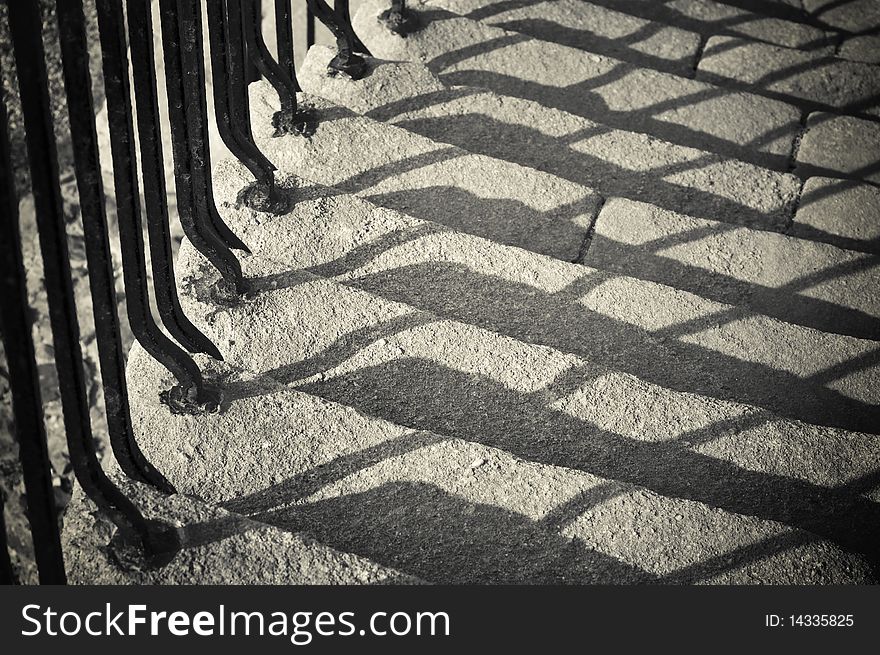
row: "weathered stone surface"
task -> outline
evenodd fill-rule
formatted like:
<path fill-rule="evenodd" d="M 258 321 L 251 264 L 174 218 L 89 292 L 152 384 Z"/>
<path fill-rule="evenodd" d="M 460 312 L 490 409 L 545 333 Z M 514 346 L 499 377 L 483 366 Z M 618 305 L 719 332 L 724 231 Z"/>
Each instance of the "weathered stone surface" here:
<path fill-rule="evenodd" d="M 660 70 L 682 73 L 690 73 L 700 44 L 699 34 L 619 12 L 597 5 L 577 0 L 559 0 L 512 4 L 503 0 L 430 0 L 431 5 L 514 32 L 520 32 L 541 39 L 601 54 L 607 54 L 628 62 Z"/>
<path fill-rule="evenodd" d="M 182 541 L 182 548 L 169 563 L 157 568 L 122 568 L 105 549 L 116 528 L 98 512 L 94 504 L 78 488 L 65 517 L 62 538 L 68 581 L 72 584 L 194 584 L 209 585 L 232 584 L 252 585 L 259 584 L 413 584 L 416 579 L 354 555 L 340 552 L 316 542 L 310 537 L 282 530 L 250 520 L 205 503 L 192 496 L 175 495 L 167 497 L 146 486 L 131 481 L 120 474 L 114 480 L 147 518 L 160 521 L 175 528 Z M 138 349 L 138 364 L 145 364 L 138 377 L 154 375 L 157 364 Z M 169 436 L 168 430 L 156 425 L 160 433 Z M 148 397 L 155 398 L 155 386 Z M 150 381 L 155 385 L 158 381 L 155 377 Z"/>
<path fill-rule="evenodd" d="M 825 23 L 834 27 L 852 32 L 859 32 L 880 27 L 880 10 L 874 0 L 850 0 L 844 3 L 837 0 L 803 0 L 804 8 L 816 18 Z"/>
<path fill-rule="evenodd" d="M 682 28 L 707 36 L 718 35 L 734 35 L 794 48 L 830 50 L 824 30 L 803 23 L 799 11 L 783 10 L 756 13 L 747 9 L 740 3 L 727 3 L 708 0 L 669 0 L 661 2 L 654 0 L 591 0 L 591 4 L 606 6 L 624 12 Z M 800 10 L 799 0 L 787 0 L 787 3 Z M 768 2 L 760 2 L 760 9 L 767 9 Z"/>
<path fill-rule="evenodd" d="M 877 253 L 880 248 L 880 188 L 859 182 L 818 177 L 811 177 L 805 182 L 794 221 L 795 227 L 841 237 L 866 250 Z"/>
<path fill-rule="evenodd" d="M 603 207 L 599 215 L 585 262 L 591 266 L 661 283 L 692 292 L 706 298 L 730 304 L 747 306 L 759 313 L 829 332 L 846 333 L 870 339 L 880 338 L 880 260 L 877 256 L 843 250 L 830 245 L 770 232 L 725 225 L 684 215 L 643 203 L 611 198 Z"/>
<path fill-rule="evenodd" d="M 448 89 L 421 64 L 370 59 L 370 75 L 356 82 L 326 75 L 326 68 L 335 51 L 317 45 L 311 50 L 298 77 L 305 90 L 369 116 L 395 124 L 437 141 L 449 143 L 470 151 L 529 166 L 590 187 L 607 196 L 624 196 L 702 217 L 780 229 L 788 225 L 801 183 L 795 177 L 722 156 L 669 143 L 646 135 L 600 125 L 582 117 L 546 107 L 538 103 L 475 89 L 458 88 Z"/>
<path fill-rule="evenodd" d="M 389 410 L 374 406 L 364 413 L 371 389 L 358 398 L 346 397 L 353 407 L 318 397 L 338 395 L 348 378 L 367 372 L 369 359 L 390 372 L 400 340 L 394 336 L 366 345 L 360 364 L 327 369 L 318 383 L 227 369 L 223 379 L 228 395 L 221 413 L 195 419 L 171 415 L 156 400 L 155 389 L 165 382 L 162 369 L 139 348 L 132 353 L 131 379 L 138 392 L 135 410 L 137 431 L 147 453 L 181 490 L 202 495 L 264 523 L 256 525 L 218 510 L 208 517 L 199 505 L 184 508 L 196 551 L 184 550 L 173 570 L 182 569 L 191 557 L 217 576 L 197 544 L 219 531 L 231 536 L 206 546 L 229 560 L 228 550 L 236 554 L 234 575 L 303 576 L 308 583 L 327 575 L 333 583 L 347 576 L 358 582 L 408 582 L 405 574 L 440 583 L 699 583 L 730 579 L 753 583 L 868 583 L 875 579 L 863 560 L 806 531 L 764 517 L 739 514 L 698 501 L 667 496 L 632 483 L 602 477 L 573 446 L 586 430 L 603 435 L 603 426 L 650 437 L 636 416 L 607 413 L 595 394 L 638 392 L 638 380 L 606 374 L 586 384 L 575 397 L 561 398 L 541 410 L 563 429 L 545 434 L 570 452 L 570 466 L 556 465 L 528 445 L 526 425 L 514 436 L 507 422 L 490 423 L 473 413 L 478 407 L 470 403 L 459 408 L 459 426 L 443 426 L 434 418 L 440 398 L 418 409 L 421 423 L 438 424 L 440 433 L 411 427 L 412 417 L 400 425 L 377 417 Z M 286 535 L 265 526 L 310 533 L 322 542 L 404 572 L 369 565 L 360 557 L 335 553 L 296 534 Z M 737 416 L 734 407 L 708 405 L 706 414 L 691 416 L 694 428 L 721 416 Z M 674 409 L 669 397 L 650 397 L 657 418 Z M 509 380 L 496 359 L 483 372 Z M 549 355 L 530 362 L 555 370 Z M 399 380 L 389 379 L 391 393 L 403 391 Z M 628 443 L 626 438 L 610 432 L 603 438 Z M 436 358 L 446 343 L 438 342 L 431 351 Z M 742 550 L 761 553 L 758 557 L 741 556 Z M 713 457 L 691 454 L 691 458 L 708 461 Z M 181 504 L 176 496 L 162 505 Z M 753 495 L 742 504 L 761 502 Z"/>
<path fill-rule="evenodd" d="M 798 125 L 799 111 L 791 105 L 752 94 L 738 92 L 690 79 L 626 64 L 618 60 L 527 37 L 437 9 L 414 8 L 425 27 L 403 39 L 392 33 L 376 18 L 386 7 L 381 0 L 366 2 L 354 19 L 357 31 L 376 57 L 422 61 L 448 85 L 465 85 L 487 88 L 504 95 L 525 98 L 621 129 L 646 133 L 669 141 L 779 168 L 785 168 Z"/>
<path fill-rule="evenodd" d="M 558 177 L 435 142 L 403 129 L 360 116 L 318 97 L 304 97 L 302 102 L 310 104 L 319 117 L 316 134 L 310 139 L 271 139 L 272 129 L 265 123 L 255 126 L 272 152 L 270 158 L 280 169 L 297 170 L 314 180 L 366 198 L 375 203 L 439 222 L 464 231 L 568 261 L 578 257 L 588 228 L 598 209 L 599 197 L 593 190 Z M 277 108 L 277 96 L 263 86 L 263 94 L 253 94 L 253 113 L 268 120 Z M 276 148 L 277 142 L 286 144 L 283 150 Z"/>
<path fill-rule="evenodd" d="M 304 190 L 293 221 L 261 221 L 258 227 L 231 215 L 229 220 L 247 230 L 245 242 L 277 261 L 292 257 L 320 274 L 350 277 L 348 284 L 392 300 L 534 343 L 540 343 L 633 373 L 649 381 L 679 389 L 760 405 L 778 413 L 811 421 L 871 430 L 876 427 L 875 366 L 866 366 L 841 379 L 832 373 L 873 350 L 873 342 L 821 332 L 780 322 L 671 288 L 572 265 L 441 228 L 403 220 L 398 214 L 384 213 L 366 204 L 339 227 L 322 224 L 327 219 L 311 216 L 311 212 L 351 215 L 346 195 L 314 199 Z M 322 235 L 315 245 L 311 239 L 285 247 L 301 233 Z M 272 155 L 288 148 L 282 140 Z M 284 171 L 292 165 L 278 157 Z"/>
<path fill-rule="evenodd" d="M 830 177 L 841 177 L 880 183 L 880 123 L 844 116 L 822 113 L 813 113 L 808 118 L 805 133 L 801 140 L 796 157 L 797 165 L 809 174 Z"/>
<path fill-rule="evenodd" d="M 839 49 L 838 56 L 852 60 L 876 64 L 880 62 L 880 35 L 871 34 L 858 36 L 848 37 L 844 39 Z"/>
<path fill-rule="evenodd" d="M 790 101 L 804 100 L 819 106 L 832 108 L 841 113 L 880 116 L 880 70 L 876 66 L 829 56 L 728 37 L 712 37 L 708 41 L 698 67 L 698 73 L 714 78 L 724 78 L 744 84 L 759 93 L 764 93 Z"/>

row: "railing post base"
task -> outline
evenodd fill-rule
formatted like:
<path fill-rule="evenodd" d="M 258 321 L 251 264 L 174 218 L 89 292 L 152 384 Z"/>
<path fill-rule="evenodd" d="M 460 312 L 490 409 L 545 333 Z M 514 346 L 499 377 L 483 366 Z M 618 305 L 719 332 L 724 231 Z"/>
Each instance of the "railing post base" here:
<path fill-rule="evenodd" d="M 367 72 L 368 68 L 367 64 L 363 57 L 355 54 L 351 54 L 345 55 L 340 53 L 333 58 L 328 65 L 328 74 L 333 77 L 342 75 L 353 80 L 358 80 L 363 78 Z"/>
<path fill-rule="evenodd" d="M 145 537 L 126 533 L 118 529 L 109 542 L 107 552 L 119 567 L 128 571 L 142 571 L 158 569 L 170 563 L 181 549 L 183 543 L 179 530 L 173 526 L 164 522 L 155 520 L 146 520 L 147 531 Z"/>
<path fill-rule="evenodd" d="M 204 387 L 200 390 L 193 386 L 187 387 L 176 385 L 159 393 L 160 402 L 166 405 L 174 415 L 200 415 L 216 413 L 220 410 L 221 397 L 219 393 Z"/>
<path fill-rule="evenodd" d="M 313 135 L 317 128 L 317 117 L 314 112 L 306 108 L 301 107 L 295 111 L 286 110 L 282 109 L 274 114 L 272 120 L 272 125 L 275 131 L 272 137 L 278 137 L 288 135 L 299 135 L 305 137 L 309 137 Z"/>
<path fill-rule="evenodd" d="M 384 11 L 379 15 L 379 19 L 390 31 L 399 36 L 404 37 L 417 31 L 422 27 L 417 17 L 413 12 L 409 11 L 403 6 L 398 7 L 395 3 L 390 9 Z"/>

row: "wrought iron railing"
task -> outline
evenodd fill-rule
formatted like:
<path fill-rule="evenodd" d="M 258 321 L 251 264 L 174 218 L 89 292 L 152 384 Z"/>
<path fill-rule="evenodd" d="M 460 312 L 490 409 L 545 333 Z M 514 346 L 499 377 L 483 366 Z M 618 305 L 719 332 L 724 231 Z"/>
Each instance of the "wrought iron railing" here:
<path fill-rule="evenodd" d="M 127 319 L 135 339 L 174 376 L 176 384 L 160 394 L 171 412 L 197 414 L 216 410 L 218 401 L 190 353 L 203 353 L 220 359 L 220 351 L 184 314 L 176 292 L 157 85 L 164 83 L 168 106 L 177 212 L 186 238 L 219 271 L 230 293 L 241 294 L 246 287 L 236 252 L 248 249 L 223 221 L 213 200 L 203 48 L 202 0 L 159 0 L 164 80 L 157 80 L 150 0 L 96 0 L 98 22 Z M 65 226 L 38 0 L 9 0 L 7 6 L 27 148 L 30 186 L 34 201 L 67 445 L 74 474 L 85 493 L 116 524 L 119 542 L 136 547 L 146 558 L 160 561 L 179 546 L 173 528 L 149 521 L 102 470 L 92 433 Z M 110 445 L 124 474 L 168 494 L 174 488 L 140 451 L 131 424 L 105 198 L 102 180 L 89 62 L 89 46 L 82 0 L 56 0 L 65 93 Z M 275 184 L 274 167 L 254 142 L 250 126 L 247 83 L 263 76 L 279 94 L 281 110 L 274 120 L 279 131 L 306 133 L 308 123 L 298 111 L 290 0 L 274 0 L 278 56 L 274 59 L 263 39 L 260 0 L 207 0 L 206 7 L 208 49 L 217 127 L 223 143 L 256 178 L 244 198 L 257 211 L 279 212 L 284 208 Z M 65 576 L 28 303 L 16 191 L 5 104 L 0 101 L 0 314 L 29 519 L 41 583 L 64 583 Z M 332 8 L 323 0 L 307 0 L 307 45 L 314 41 L 314 16 L 324 23 L 336 38 L 338 51 L 328 71 L 356 78 L 364 73 L 366 49 L 351 27 L 348 0 L 337 0 Z M 7 583 L 12 575 L 3 530 L 0 574 Z M 394 0 L 387 20 L 400 26 L 403 1 Z M 163 327 L 173 339 L 166 336 L 149 309 L 151 288 Z M 152 279 L 150 286 L 142 225 L 146 221 Z M 140 149 L 140 175 L 135 149 Z"/>

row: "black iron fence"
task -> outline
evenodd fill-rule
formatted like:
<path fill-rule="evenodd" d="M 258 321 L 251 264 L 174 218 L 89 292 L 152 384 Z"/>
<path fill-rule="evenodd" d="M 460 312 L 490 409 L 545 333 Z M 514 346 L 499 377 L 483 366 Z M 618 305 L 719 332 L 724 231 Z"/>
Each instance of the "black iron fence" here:
<path fill-rule="evenodd" d="M 291 0 L 274 0 L 278 58 L 271 56 L 261 29 L 262 7 L 258 0 L 158 0 L 162 51 L 154 54 L 151 0 L 95 0 L 110 139 L 113 179 L 127 320 L 136 341 L 172 374 L 177 384 L 160 392 L 170 412 L 198 414 L 217 410 L 217 400 L 190 353 L 203 353 L 220 359 L 219 349 L 184 315 L 176 291 L 159 108 L 159 84 L 167 94 L 177 215 L 187 240 L 218 269 L 231 295 L 244 292 L 246 285 L 236 253 L 248 248 L 223 222 L 213 199 L 204 43 L 206 30 L 216 124 L 223 143 L 256 178 L 244 198 L 256 211 L 281 212 L 284 206 L 275 185 L 274 166 L 258 148 L 251 133 L 247 84 L 263 76 L 279 95 L 281 108 L 274 126 L 283 133 L 307 133 L 307 121 L 298 111 Z M 72 468 L 83 490 L 117 527 L 117 539 L 159 562 L 178 547 L 173 528 L 148 521 L 102 470 L 91 428 L 59 178 L 59 168 L 42 37 L 39 0 L 8 0 L 7 7 L 26 142 L 30 186 L 34 202 L 65 432 Z M 108 432 L 113 454 L 125 475 L 170 494 L 175 489 L 139 450 L 131 424 L 108 222 L 106 216 L 89 61 L 89 46 L 82 0 L 56 0 L 70 143 L 80 208 Z M 0 103 L 0 315 L 29 520 L 41 583 L 64 583 L 65 575 L 44 423 L 21 244 L 17 197 L 4 101 Z M 307 0 L 307 45 L 314 41 L 314 17 L 326 25 L 336 38 L 338 52 L 328 71 L 356 78 L 364 73 L 367 50 L 352 30 L 348 0 Z M 13 579 L 3 530 L 0 570 L 4 583 Z M 402 25 L 403 0 L 394 0 L 386 18 L 391 25 Z M 150 310 L 151 292 L 162 324 L 174 340 L 166 336 Z M 153 282 L 150 286 L 143 228 L 145 221 Z M 157 79 L 155 57 L 161 54 L 165 79 Z"/>

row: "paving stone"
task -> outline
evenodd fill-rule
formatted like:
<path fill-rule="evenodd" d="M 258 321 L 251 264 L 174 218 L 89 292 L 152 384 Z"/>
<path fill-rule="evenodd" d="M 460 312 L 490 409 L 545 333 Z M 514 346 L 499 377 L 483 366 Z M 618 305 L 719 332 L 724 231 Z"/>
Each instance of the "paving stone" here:
<path fill-rule="evenodd" d="M 804 8 L 819 20 L 831 26 L 852 32 L 859 32 L 880 27 L 880 8 L 874 0 L 850 0 L 843 2 L 836 0 L 803 0 Z"/>
<path fill-rule="evenodd" d="M 374 577 L 386 582 L 421 580 L 450 583 L 557 583 L 710 582 L 720 577 L 755 583 L 867 583 L 875 579 L 864 560 L 807 531 L 765 517 L 744 515 L 694 500 L 666 496 L 630 482 L 606 478 L 592 471 L 614 468 L 587 464 L 582 455 L 571 458 L 572 467 L 552 464 L 502 423 L 481 425 L 472 404 L 461 408 L 462 438 L 448 431 L 438 433 L 384 420 L 378 407 L 363 412 L 364 399 L 349 398 L 351 407 L 320 397 L 338 394 L 348 374 L 343 370 L 327 371 L 319 389 L 307 383 L 294 384 L 220 366 L 229 397 L 220 413 L 196 418 L 172 415 L 158 402 L 155 390 L 167 382 L 162 368 L 139 347 L 134 349 L 129 369 L 135 401 L 133 411 L 137 433 L 148 456 L 186 493 L 199 494 L 264 523 L 251 537 L 257 544 L 243 557 L 256 557 L 275 545 L 279 530 L 305 531 L 337 549 L 353 553 L 350 577 L 361 571 L 363 558 L 382 563 Z M 600 424 L 607 422 L 603 404 L 584 401 L 607 391 L 639 393 L 638 381 L 610 374 L 589 381 L 574 395 L 537 410 L 553 417 L 561 429 L 552 438 L 570 449 L 586 430 L 595 432 L 599 441 L 629 442 L 622 434 L 609 432 L 577 415 L 586 411 Z M 738 416 L 734 408 L 707 404 L 705 413 L 693 415 L 688 425 L 699 427 L 719 417 Z M 322 575 L 282 549 L 260 568 L 302 566 L 314 579 Z M 696 453 L 693 460 L 735 471 L 736 466 Z M 673 409 L 669 398 L 655 395 L 649 399 L 658 412 Z M 741 550 L 763 549 L 768 559 L 736 557 Z M 742 506 L 756 502 L 760 515 L 773 513 L 755 496 L 745 496 Z M 772 474 L 767 477 L 792 492 L 800 484 Z M 628 425 L 619 418 L 613 428 L 627 432 L 652 426 Z M 421 421 L 426 423 L 437 409 L 430 403 L 422 409 Z M 820 496 L 835 497 L 834 491 L 819 489 Z M 635 440 L 633 450 L 651 446 Z M 274 539 L 257 541 L 267 531 Z"/>
<path fill-rule="evenodd" d="M 751 307 L 756 312 L 826 331 L 844 333 L 871 339 L 880 339 L 880 257 L 840 249 L 830 245 L 770 232 L 747 229 L 695 218 L 646 204 L 622 199 L 609 199 L 600 212 L 585 262 L 591 266 L 653 281 L 689 291 L 712 300 Z M 875 228 L 880 229 L 875 215 Z"/>
<path fill-rule="evenodd" d="M 420 63 L 369 60 L 370 74 L 357 82 L 326 75 L 327 65 L 335 51 L 317 45 L 311 50 L 298 76 L 304 89 L 371 117 L 395 124 L 434 140 L 453 144 L 465 149 L 542 170 L 570 181 L 589 186 L 605 196 L 614 195 L 642 200 L 701 217 L 782 229 L 788 225 L 801 182 L 790 174 L 773 171 L 733 159 L 662 141 L 647 135 L 613 128 L 527 100 L 495 95 L 491 92 L 464 88 L 448 89 Z"/>
<path fill-rule="evenodd" d="M 701 42 L 699 34 L 630 15 L 578 0 L 558 0 L 530 3 L 510 3 L 503 0 L 431 0 L 431 5 L 514 32 L 520 32 L 541 39 L 593 52 L 614 56 L 622 60 L 647 67 L 681 73 L 691 73 Z"/>
<path fill-rule="evenodd" d="M 880 250 L 880 188 L 857 182 L 818 177 L 811 177 L 805 183 L 794 219 L 795 228 L 804 228 L 841 237 L 876 253 Z"/>
<path fill-rule="evenodd" d="M 806 130 L 797 150 L 796 161 L 798 166 L 811 175 L 848 178 L 876 183 L 880 183 L 880 124 L 847 116 L 840 116 L 823 113 L 813 113 L 807 119 Z"/>
<path fill-rule="evenodd" d="M 592 0 L 579 3 L 612 12 L 615 17 L 624 11 L 629 17 L 649 20 L 650 29 L 644 30 L 649 34 L 659 29 L 659 25 L 674 26 L 703 36 L 722 35 L 740 36 L 789 47 L 812 50 L 831 51 L 832 47 L 824 31 L 811 25 L 753 12 L 739 6 L 706 0 L 674 0 L 659 2 L 652 0 Z M 471 0 L 472 3 L 496 5 L 502 4 L 504 0 Z M 443 0 L 444 6 L 451 4 L 451 0 Z M 432 4 L 436 4 L 441 0 L 431 0 Z M 457 11 L 451 6 L 447 6 L 450 10 Z"/>
<path fill-rule="evenodd" d="M 375 55 L 385 59 L 422 61 L 447 84 L 483 87 L 507 96 L 522 97 L 620 129 L 647 133 L 669 141 L 777 168 L 786 168 L 799 118 L 798 108 L 782 102 L 628 64 L 621 61 L 514 33 L 437 9 L 414 9 L 425 27 L 403 38 L 393 34 L 376 18 L 387 7 L 381 0 L 365 2 L 354 19 L 356 30 Z"/>
<path fill-rule="evenodd" d="M 143 567 L 121 568 L 106 548 L 115 528 L 77 486 L 64 517 L 62 539 L 65 563 L 69 584 L 103 584 L 150 585 L 154 584 L 245 585 L 279 584 L 288 585 L 319 584 L 413 584 L 416 579 L 352 554 L 344 553 L 318 543 L 313 538 L 253 521 L 205 503 L 192 495 L 165 496 L 145 485 L 134 483 L 119 472 L 111 478 L 147 517 L 174 527 L 183 545 L 170 562 L 160 567 Z M 152 376 L 158 364 L 140 351 L 134 360 L 140 376 Z M 154 385 L 148 396 L 153 403 L 158 404 Z M 159 379 L 152 377 L 153 386 Z"/>
<path fill-rule="evenodd" d="M 880 35 L 873 34 L 868 35 L 848 37 L 843 40 L 838 53 L 840 57 L 852 60 L 876 64 L 880 62 Z"/>
<path fill-rule="evenodd" d="M 728 37 L 711 37 L 707 43 L 698 67 L 698 73 L 711 79 L 722 78 L 745 84 L 748 88 L 790 101 L 803 100 L 816 105 L 832 108 L 842 113 L 880 116 L 880 70 L 876 66 L 829 56 Z"/>

